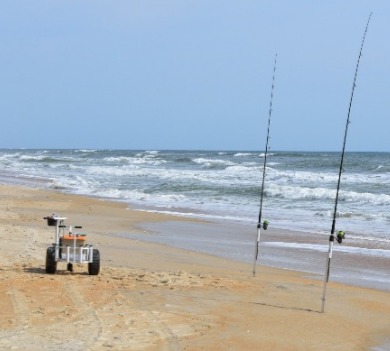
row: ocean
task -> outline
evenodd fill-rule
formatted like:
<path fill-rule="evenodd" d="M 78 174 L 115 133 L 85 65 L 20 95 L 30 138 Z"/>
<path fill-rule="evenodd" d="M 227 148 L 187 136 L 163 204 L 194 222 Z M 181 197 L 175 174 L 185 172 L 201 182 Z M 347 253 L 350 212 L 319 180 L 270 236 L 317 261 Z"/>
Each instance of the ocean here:
<path fill-rule="evenodd" d="M 66 192 L 116 200 L 126 202 L 134 208 L 227 222 L 237 222 L 256 225 L 258 218 L 264 157 L 263 152 L 207 151 L 142 151 L 120 150 L 34 150 L 20 149 L 14 150 L 2 149 L 0 153 L 0 180 L 7 183 L 12 182 L 56 189 Z M 276 152 L 268 153 L 263 204 L 263 219 L 267 219 L 273 227 L 330 234 L 341 153 L 333 152 Z M 367 153 L 351 152 L 345 154 L 337 214 L 337 230 L 343 230 L 350 236 L 357 236 L 377 240 L 390 240 L 390 153 Z"/>
<path fill-rule="evenodd" d="M 2 149 L 0 153 L 0 182 L 7 184 L 17 184 L 58 190 L 63 192 L 125 202 L 132 209 L 170 214 L 207 220 L 207 223 L 145 223 L 145 230 L 156 235 L 142 235 L 135 233 L 122 233 L 126 237 L 152 241 L 247 262 L 253 261 L 254 243 L 256 239 L 263 171 L 264 153 L 256 151 L 188 151 L 100 150 L 54 150 Z M 268 154 L 265 181 L 262 218 L 268 220 L 270 229 L 262 234 L 259 263 L 276 267 L 298 270 L 310 273 L 323 274 L 332 222 L 341 153 L 333 152 L 290 152 L 274 151 Z M 331 279 L 354 284 L 390 290 L 389 266 L 390 262 L 390 153 L 371 153 L 347 152 L 345 156 L 337 210 L 336 231 L 342 230 L 347 234 L 342 246 L 336 244 Z M 275 227 L 283 234 L 275 235 Z"/>

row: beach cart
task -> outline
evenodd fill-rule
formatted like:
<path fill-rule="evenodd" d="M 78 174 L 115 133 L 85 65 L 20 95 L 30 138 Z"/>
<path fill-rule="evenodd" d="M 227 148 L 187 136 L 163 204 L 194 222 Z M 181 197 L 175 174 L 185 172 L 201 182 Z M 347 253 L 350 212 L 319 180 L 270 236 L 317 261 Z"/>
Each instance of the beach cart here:
<path fill-rule="evenodd" d="M 100 255 L 99 250 L 93 248 L 93 245 L 87 243 L 86 239 L 87 235 L 77 231 L 83 227 L 79 226 L 67 226 L 64 222 L 67 217 L 60 217 L 54 214 L 43 218 L 47 221 L 47 225 L 54 228 L 54 242 L 51 246 L 47 248 L 46 257 L 46 264 L 45 269 L 47 274 L 55 274 L 57 270 L 57 263 L 62 262 L 67 263 L 67 270 L 73 273 L 73 264 L 88 264 L 88 275 L 98 275 L 100 270 Z"/>

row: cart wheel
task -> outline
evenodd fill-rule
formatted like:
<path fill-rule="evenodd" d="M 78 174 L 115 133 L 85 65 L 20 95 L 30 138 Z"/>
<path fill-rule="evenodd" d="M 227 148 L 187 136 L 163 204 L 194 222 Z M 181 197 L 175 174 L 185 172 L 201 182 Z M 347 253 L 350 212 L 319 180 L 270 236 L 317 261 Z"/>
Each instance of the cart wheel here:
<path fill-rule="evenodd" d="M 67 266 L 67 270 L 72 273 L 73 271 L 73 264 L 72 263 L 68 263 Z"/>
<path fill-rule="evenodd" d="M 46 259 L 46 273 L 51 274 L 55 274 L 56 272 L 57 267 L 57 263 L 55 260 L 55 248 L 53 247 L 49 247 L 47 248 Z"/>
<path fill-rule="evenodd" d="M 92 263 L 88 263 L 88 271 L 89 275 L 98 275 L 100 270 L 100 254 L 99 250 L 95 249 L 93 249 L 93 261 Z"/>

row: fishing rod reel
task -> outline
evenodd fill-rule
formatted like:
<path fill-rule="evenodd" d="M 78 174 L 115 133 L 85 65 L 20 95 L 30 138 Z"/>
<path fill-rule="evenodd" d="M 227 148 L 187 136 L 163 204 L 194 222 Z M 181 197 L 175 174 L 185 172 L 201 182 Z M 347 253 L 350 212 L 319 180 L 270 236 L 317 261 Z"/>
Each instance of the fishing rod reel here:
<path fill-rule="evenodd" d="M 343 231 L 338 231 L 337 236 L 336 234 L 336 239 L 339 244 L 341 244 L 343 240 L 344 238 L 345 240 L 345 232 Z M 330 236 L 329 241 L 333 242 L 334 240 L 334 236 L 333 232 Z"/>
<path fill-rule="evenodd" d="M 259 229 L 263 228 L 261 229 L 267 230 L 269 223 L 269 221 L 268 220 L 264 220 L 264 222 L 262 223 L 258 223 L 258 224 L 257 228 Z"/>
<path fill-rule="evenodd" d="M 345 232 L 343 231 L 338 231 L 336 239 L 339 244 L 341 244 L 343 240 L 345 237 Z"/>

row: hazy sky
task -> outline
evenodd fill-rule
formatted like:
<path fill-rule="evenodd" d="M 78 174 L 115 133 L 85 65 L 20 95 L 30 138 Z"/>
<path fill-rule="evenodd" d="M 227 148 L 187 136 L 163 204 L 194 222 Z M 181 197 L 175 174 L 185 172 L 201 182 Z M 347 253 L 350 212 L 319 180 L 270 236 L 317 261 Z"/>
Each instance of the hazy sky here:
<path fill-rule="evenodd" d="M 360 65 L 352 109 L 347 145 L 347 151 L 390 151 L 390 115 L 389 111 L 390 81 L 390 0 L 330 0 L 324 1 L 292 0 L 114 0 L 46 0 L 2 0 L 0 6 L 0 148 L 174 149 L 251 150 L 264 150 L 270 97 L 274 56 L 278 53 L 270 142 L 271 150 L 341 150 L 342 142 L 355 69 L 363 34 L 369 14 L 373 12 Z"/>

